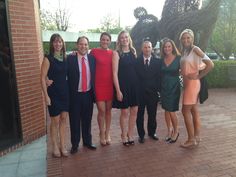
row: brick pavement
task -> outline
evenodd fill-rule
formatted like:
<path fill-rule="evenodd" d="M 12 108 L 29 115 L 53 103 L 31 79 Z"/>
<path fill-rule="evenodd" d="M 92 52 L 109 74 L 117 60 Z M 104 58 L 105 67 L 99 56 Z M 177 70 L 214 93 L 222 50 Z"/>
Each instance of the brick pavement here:
<path fill-rule="evenodd" d="M 180 136 L 178 140 L 175 144 L 168 144 L 163 141 L 166 134 L 166 130 L 163 112 L 159 105 L 157 117 L 158 127 L 157 133 L 161 140 L 156 142 L 146 137 L 145 144 L 139 144 L 136 137 L 134 146 L 130 147 L 125 147 L 121 144 L 119 122 L 119 111 L 114 109 L 112 112 L 112 125 L 111 129 L 112 145 L 103 147 L 99 145 L 98 128 L 96 120 L 97 113 L 95 108 L 92 127 L 93 143 L 97 144 L 97 151 L 88 150 L 81 145 L 78 153 L 67 158 L 56 159 L 51 157 L 50 143 L 48 143 L 48 153 L 47 157 L 48 163 L 48 177 L 236 177 L 236 100 L 236 89 L 210 89 L 210 97 L 207 102 L 199 107 L 202 123 L 202 141 L 198 148 L 188 149 L 179 148 L 180 142 L 185 141 L 186 136 L 186 132 L 183 121 L 183 118 L 180 112 L 178 112 L 180 127 Z M 71 146 L 69 140 L 69 126 L 67 135 L 68 139 L 68 150 Z"/>

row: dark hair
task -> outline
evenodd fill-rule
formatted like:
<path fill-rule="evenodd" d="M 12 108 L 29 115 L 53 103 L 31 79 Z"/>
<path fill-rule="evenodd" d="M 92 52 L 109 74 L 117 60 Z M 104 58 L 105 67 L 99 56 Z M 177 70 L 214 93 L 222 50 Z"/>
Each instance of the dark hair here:
<path fill-rule="evenodd" d="M 111 35 L 109 33 L 105 32 L 104 32 L 102 33 L 101 33 L 100 37 L 100 41 L 103 36 L 108 36 L 111 41 Z"/>
<path fill-rule="evenodd" d="M 58 39 L 60 39 L 62 41 L 63 45 L 61 52 L 63 56 L 64 59 L 66 59 L 66 51 L 65 44 L 63 39 L 58 33 L 54 33 L 51 37 L 50 39 L 49 50 L 49 54 L 53 56 L 55 51 L 54 52 L 53 42 Z"/>
<path fill-rule="evenodd" d="M 173 40 L 172 40 L 168 38 L 164 38 L 162 41 L 161 52 L 161 56 L 163 59 L 166 55 L 164 51 L 165 44 L 168 42 L 171 43 L 172 47 L 173 51 L 172 49 L 172 54 L 176 56 L 180 56 L 180 52 L 178 50 Z"/>
<path fill-rule="evenodd" d="M 79 36 L 81 37 L 78 37 L 77 41 L 77 45 L 81 39 L 86 39 L 89 45 L 89 41 L 88 37 L 84 36 Z"/>

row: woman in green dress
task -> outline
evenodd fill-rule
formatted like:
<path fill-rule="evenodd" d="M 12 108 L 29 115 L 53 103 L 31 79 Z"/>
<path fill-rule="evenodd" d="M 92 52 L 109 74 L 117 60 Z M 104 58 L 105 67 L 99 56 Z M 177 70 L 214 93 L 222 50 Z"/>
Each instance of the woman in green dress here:
<path fill-rule="evenodd" d="M 180 54 L 173 41 L 169 39 L 164 39 L 163 42 L 161 50 L 162 65 L 161 68 L 162 77 L 161 88 L 161 101 L 162 107 L 165 111 L 165 118 L 168 131 L 165 141 L 169 142 L 170 143 L 174 143 L 177 141 L 179 134 L 178 125 L 178 121 L 177 116 L 175 112 L 179 110 L 180 88 L 179 76 L 180 64 Z"/>

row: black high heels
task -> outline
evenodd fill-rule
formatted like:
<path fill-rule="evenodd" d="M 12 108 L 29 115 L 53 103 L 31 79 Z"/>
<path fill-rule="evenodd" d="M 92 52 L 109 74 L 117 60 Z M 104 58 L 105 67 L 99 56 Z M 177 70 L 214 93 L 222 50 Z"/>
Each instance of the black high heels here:
<path fill-rule="evenodd" d="M 174 140 L 173 138 L 172 140 L 172 137 L 169 141 L 169 143 L 174 143 L 178 140 L 179 134 L 179 132 Z"/>
<path fill-rule="evenodd" d="M 129 146 L 129 141 L 128 141 L 126 136 L 121 134 L 122 144 L 125 146 Z"/>

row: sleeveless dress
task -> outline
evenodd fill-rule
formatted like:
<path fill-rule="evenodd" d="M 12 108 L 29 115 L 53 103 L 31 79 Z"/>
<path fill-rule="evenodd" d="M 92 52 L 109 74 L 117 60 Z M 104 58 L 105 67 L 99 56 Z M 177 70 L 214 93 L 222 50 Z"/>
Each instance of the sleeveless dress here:
<path fill-rule="evenodd" d="M 62 112 L 68 112 L 69 106 L 69 95 L 67 79 L 67 72 L 66 61 L 60 61 L 52 56 L 50 55 L 47 56 L 47 57 L 50 63 L 50 66 L 48 72 L 48 79 L 53 81 L 52 85 L 47 88 L 48 94 L 51 100 L 51 104 L 52 105 L 48 106 L 50 116 L 56 116 L 60 114 Z"/>
<path fill-rule="evenodd" d="M 198 75 L 200 70 L 204 69 L 205 65 L 202 61 L 202 58 L 197 55 L 193 50 L 193 49 L 197 47 L 195 46 L 188 55 L 186 54 L 184 54 L 181 58 L 181 74 L 183 77 L 183 83 L 184 87 L 183 92 L 183 105 L 190 105 L 197 104 L 199 92 L 200 90 L 200 81 L 199 79 L 193 80 L 188 78 L 187 76 L 190 75 Z"/>
<path fill-rule="evenodd" d="M 137 74 L 135 68 L 136 62 L 137 62 L 135 57 L 132 52 L 128 52 L 120 55 L 118 56 L 120 57 L 119 62 L 118 73 L 118 77 L 120 88 L 121 91 L 123 95 L 123 99 L 121 102 L 117 100 L 116 95 L 117 94 L 114 94 L 113 107 L 114 108 L 124 109 L 129 107 L 136 106 L 138 105 L 139 101 L 139 95 L 138 84 L 139 86 Z"/>
<path fill-rule="evenodd" d="M 91 53 L 95 58 L 96 62 L 95 81 L 95 89 L 96 101 L 108 101 L 113 99 L 113 86 L 112 67 L 112 57 L 113 51 L 109 49 L 110 50 L 99 49 L 101 48 L 91 49 Z"/>
<path fill-rule="evenodd" d="M 172 63 L 167 66 L 164 61 L 164 59 L 162 59 L 161 68 L 161 74 L 162 76 L 161 81 L 162 79 L 161 86 L 161 102 L 162 108 L 166 110 L 166 111 L 173 112 L 178 111 L 179 109 L 180 91 L 181 93 L 180 87 L 179 76 L 180 62 L 180 58 L 181 57 L 177 56 L 176 57 L 172 62 Z"/>

